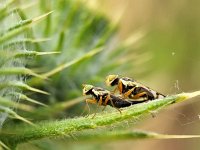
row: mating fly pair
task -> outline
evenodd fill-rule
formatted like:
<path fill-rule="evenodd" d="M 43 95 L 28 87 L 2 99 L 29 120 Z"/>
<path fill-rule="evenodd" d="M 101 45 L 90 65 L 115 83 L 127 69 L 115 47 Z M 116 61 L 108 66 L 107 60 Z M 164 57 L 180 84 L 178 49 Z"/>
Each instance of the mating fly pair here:
<path fill-rule="evenodd" d="M 117 109 L 121 112 L 119 108 L 127 107 L 131 105 L 140 103 L 156 99 L 165 97 L 164 95 L 157 92 L 137 82 L 132 79 L 125 77 L 120 78 L 118 75 L 108 75 L 106 79 L 106 84 L 109 86 L 116 86 L 115 90 L 112 92 L 109 91 L 99 87 L 95 87 L 91 85 L 85 84 L 83 86 L 83 95 L 91 95 L 93 99 L 86 99 L 86 104 L 90 103 L 97 104 L 100 106 L 105 106 L 109 105 Z M 116 91 L 119 91 L 120 96 L 118 96 L 114 95 Z"/>
<path fill-rule="evenodd" d="M 144 100 L 149 101 L 147 100 L 152 100 L 160 98 L 164 98 L 166 96 L 158 92 L 153 90 L 146 86 L 132 79 L 127 77 L 123 77 L 121 78 L 117 75 L 110 75 L 106 77 L 106 85 L 109 86 L 116 86 L 115 90 L 114 88 L 114 93 L 118 90 L 122 97 L 126 99 L 127 98 L 137 100 Z"/>
<path fill-rule="evenodd" d="M 99 87 L 95 87 L 92 85 L 87 84 L 83 84 L 83 95 L 91 95 L 92 97 L 92 99 L 86 99 L 86 103 L 98 104 L 100 106 L 105 106 L 109 105 L 119 110 L 119 108 L 127 107 L 134 104 L 140 103 L 143 101 L 131 101 L 125 100 L 118 96 L 113 95 L 110 91 L 104 89 Z"/>

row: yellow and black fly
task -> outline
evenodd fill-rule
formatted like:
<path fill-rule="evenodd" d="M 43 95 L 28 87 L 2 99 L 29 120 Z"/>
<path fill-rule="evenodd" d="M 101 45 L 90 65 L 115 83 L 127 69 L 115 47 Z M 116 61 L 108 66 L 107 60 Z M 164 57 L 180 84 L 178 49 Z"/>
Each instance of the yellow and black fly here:
<path fill-rule="evenodd" d="M 94 104 L 98 104 L 100 106 L 105 106 L 109 105 L 117 109 L 121 112 L 119 109 L 120 108 L 127 107 L 134 104 L 141 103 L 143 102 L 141 101 L 133 101 L 125 100 L 119 97 L 114 95 L 109 91 L 99 87 L 95 87 L 92 85 L 87 84 L 83 84 L 83 95 L 90 95 L 93 97 L 90 99 L 86 99 L 86 104 L 90 103 Z"/>
<path fill-rule="evenodd" d="M 152 100 L 162 98 L 163 98 L 166 96 L 162 94 L 156 91 L 155 91 L 148 87 L 130 78 L 126 77 L 120 77 L 117 75 L 108 75 L 106 78 L 106 85 L 109 86 L 117 86 L 114 91 L 114 94 L 117 90 L 122 96 L 122 97 L 126 99 L 126 98 L 133 99 L 136 101 L 138 101 L 143 100 L 141 101 L 147 100 L 145 101 Z"/>

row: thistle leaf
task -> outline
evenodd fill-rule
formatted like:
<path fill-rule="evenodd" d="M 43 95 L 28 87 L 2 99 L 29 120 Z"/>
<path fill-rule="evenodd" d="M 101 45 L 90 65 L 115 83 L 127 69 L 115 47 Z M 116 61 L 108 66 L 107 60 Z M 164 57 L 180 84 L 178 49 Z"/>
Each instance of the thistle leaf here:
<path fill-rule="evenodd" d="M 21 75 L 19 74 L 27 75 L 31 75 L 42 79 L 46 79 L 46 78 L 38 74 L 27 68 L 21 67 L 16 67 L 8 68 L 9 67 L 0 69 L 0 75 L 14 75 L 12 74 L 17 75 Z"/>
<path fill-rule="evenodd" d="M 1 44 L 6 41 L 16 36 L 17 35 L 18 35 L 30 28 L 32 25 L 43 19 L 47 16 L 53 12 L 48 12 L 50 13 L 47 13 L 43 15 L 37 17 L 29 20 L 24 20 L 20 22 L 20 23 L 9 29 L 7 30 L 9 31 L 5 31 L 5 34 L 1 35 L 0 40 L 0 44 Z"/>
<path fill-rule="evenodd" d="M 94 49 L 89 52 L 85 54 L 81 57 L 73 60 L 69 62 L 63 64 L 48 72 L 42 75 L 42 76 L 47 77 L 49 77 L 59 72 L 60 72 L 65 69 L 79 62 L 89 58 L 95 55 L 103 50 L 103 47 L 98 48 Z"/>
<path fill-rule="evenodd" d="M 89 131 L 82 133 L 76 134 L 77 137 L 79 142 L 87 141 L 85 142 L 92 141 L 96 142 L 100 141 L 101 142 L 121 140 L 126 140 L 143 139 L 178 139 L 195 138 L 200 138 L 200 135 L 172 135 L 160 134 L 153 132 L 137 130 L 122 130 L 117 131 L 101 131 L 101 133 L 97 132 L 89 132 Z"/>
<path fill-rule="evenodd" d="M 0 89 L 7 88 L 8 87 L 12 87 L 24 89 L 29 90 L 35 92 L 37 92 L 43 94 L 49 95 L 49 93 L 38 89 L 32 87 L 24 83 L 20 82 L 8 82 L 4 83 L 1 83 L 0 85 Z"/>
<path fill-rule="evenodd" d="M 31 56 L 35 56 L 48 55 L 54 54 L 58 54 L 61 52 L 44 52 L 30 51 L 22 51 L 24 52 L 19 52 L 15 54 L 15 57 L 20 57 Z"/>
<path fill-rule="evenodd" d="M 10 118 L 14 118 L 22 121 L 27 123 L 31 125 L 35 125 L 33 123 L 23 117 L 19 115 L 11 109 L 7 107 L 2 107 L 1 105 L 0 110 L 0 112 L 4 112 L 8 113 L 8 114 Z"/>
<path fill-rule="evenodd" d="M 14 4 L 12 3 L 16 0 L 11 0 L 7 1 L 7 2 L 4 7 L 0 8 L 0 20 L 2 20 L 6 15 L 7 11 L 7 7 L 8 7 L 12 4 Z"/>
<path fill-rule="evenodd" d="M 0 146 L 2 146 L 4 149 L 9 150 L 11 149 L 1 141 L 0 142 Z M 1 148 L 2 147 L 0 147 L 0 148 Z"/>
<path fill-rule="evenodd" d="M 6 44 L 5 46 L 4 44 L 4 47 L 10 49 L 8 48 L 16 45 L 21 45 L 25 43 L 36 43 L 45 42 L 51 40 L 50 38 L 36 38 L 38 39 L 34 38 L 24 38 L 22 39 L 16 40 Z"/>
<path fill-rule="evenodd" d="M 71 119 L 69 119 L 58 121 L 43 122 L 39 123 L 35 126 L 26 126 L 28 127 L 24 128 L 17 127 L 14 131 L 11 129 L 7 129 L 9 133 L 10 132 L 14 133 L 14 137 L 12 133 L 12 136 L 11 136 L 5 132 L 0 134 L 0 140 L 4 140 L 8 143 L 5 143 L 9 145 L 14 145 L 32 140 L 38 140 L 36 139 L 55 137 L 73 133 L 76 131 L 80 131 L 88 129 L 93 129 L 98 128 L 102 126 L 107 126 L 112 125 L 116 123 L 122 122 L 126 120 L 137 118 L 147 114 L 153 111 L 156 111 L 175 103 L 182 102 L 190 98 L 200 95 L 200 91 L 196 91 L 198 92 L 188 93 L 184 93 L 167 97 L 165 98 L 152 101 L 145 103 L 134 105 L 123 109 L 121 114 L 117 111 L 115 111 L 107 113 L 100 113 L 95 116 L 95 118 L 91 119 L 94 115 L 90 115 L 89 117 L 82 117 Z M 163 136 L 163 138 L 179 138 L 176 136 L 170 136 L 172 137 L 165 135 L 167 136 Z M 188 136 L 188 138 L 190 138 L 195 137 L 195 136 Z M 138 136 L 139 137 L 142 135 Z"/>
<path fill-rule="evenodd" d="M 38 104 L 44 106 L 49 106 L 43 103 L 39 102 L 38 101 L 28 97 L 28 96 L 25 95 L 21 93 L 15 93 L 17 92 L 13 93 L 14 95 L 19 97 L 19 99 L 28 101 L 32 103 Z"/>
<path fill-rule="evenodd" d="M 6 99 L 2 97 L 0 97 L 0 106 L 9 107 L 11 107 L 19 109 L 26 111 L 32 111 L 34 108 L 31 106 L 20 103 L 18 103 L 14 101 L 7 99 Z"/>

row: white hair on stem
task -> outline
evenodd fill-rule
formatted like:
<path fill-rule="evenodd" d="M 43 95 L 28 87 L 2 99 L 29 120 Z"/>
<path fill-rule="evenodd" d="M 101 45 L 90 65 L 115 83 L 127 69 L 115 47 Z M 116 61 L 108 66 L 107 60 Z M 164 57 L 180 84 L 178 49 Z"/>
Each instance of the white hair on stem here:
<path fill-rule="evenodd" d="M 10 28 L 21 22 L 22 20 L 18 13 L 15 11 L 10 13 L 9 13 L 2 19 L 0 19 L 0 34 L 6 34 Z M 12 53 L 20 51 L 26 51 L 26 48 L 25 43 L 18 43 L 14 44 L 11 46 L 5 46 L 9 43 L 23 39 L 25 36 L 24 32 L 23 34 L 18 35 L 11 39 L 6 41 L 7 42 L 2 43 L 0 47 L 0 51 L 4 52 L 4 54 L 5 54 L 11 51 Z M 6 57 L 5 55 L 1 55 L 0 58 L 0 69 L 15 67 L 24 67 L 24 58 L 20 58 Z M 20 90 L 12 87 L 5 87 L 7 88 L 0 89 L 0 97 L 5 97 L 10 100 L 17 101 L 19 100 L 18 96 L 15 96 L 14 92 L 21 92 Z M 13 82 L 17 81 L 18 82 L 23 82 L 24 79 L 23 76 L 19 75 L 0 75 L 0 83 L 4 83 L 12 81 Z M 9 3 L 11 3 L 11 1 L 5 0 L 0 0 L 0 8 L 4 8 L 9 12 L 10 8 L 8 7 L 11 7 L 6 5 Z M 0 128 L 1 128 L 5 120 L 8 117 L 8 113 L 6 112 L 0 112 Z M 5 106 L 0 106 L 1 107 L 7 107 Z"/>

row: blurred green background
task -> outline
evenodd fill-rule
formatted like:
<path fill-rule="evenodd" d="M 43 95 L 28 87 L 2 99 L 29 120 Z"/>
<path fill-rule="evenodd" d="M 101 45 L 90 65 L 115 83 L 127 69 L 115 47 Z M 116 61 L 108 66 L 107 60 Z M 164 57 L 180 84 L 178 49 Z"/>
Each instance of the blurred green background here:
<path fill-rule="evenodd" d="M 143 67 L 133 68 L 140 73 L 140 69 L 145 70 L 145 74 L 133 74 L 131 75 L 141 82 L 168 95 L 183 92 L 195 91 L 200 89 L 200 27 L 200 3 L 198 0 L 186 1 L 188 0 L 179 1 L 167 0 L 169 1 L 152 0 L 148 1 L 144 0 L 139 1 L 133 0 L 104 0 L 99 3 L 101 9 L 114 19 L 121 15 L 120 24 L 120 31 L 119 38 L 123 39 L 133 32 L 137 32 L 139 30 L 145 32 L 145 36 L 141 39 L 137 49 L 148 54 L 150 58 Z M 155 118 L 150 118 L 137 126 L 140 129 L 146 129 L 152 131 L 158 131 L 159 133 L 174 134 L 200 134 L 199 127 L 200 123 L 199 121 L 200 107 L 199 98 L 195 98 L 197 100 L 180 106 L 172 107 L 156 116 Z M 114 143 L 108 145 L 118 149 L 124 149 L 125 147 L 128 149 L 166 149 L 164 150 L 173 149 L 198 149 L 200 140 L 192 139 L 176 140 L 145 140 L 134 142 L 133 141 Z"/>

